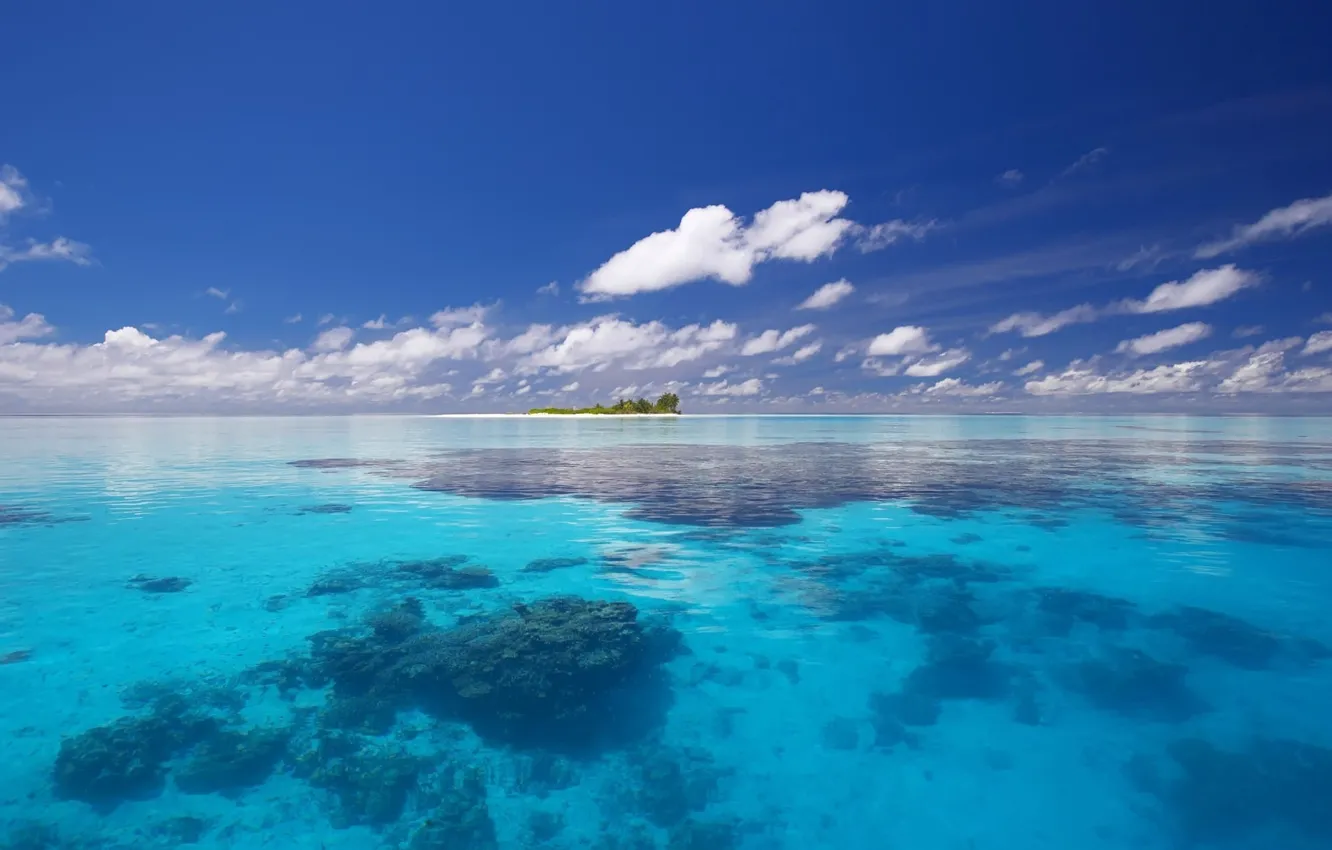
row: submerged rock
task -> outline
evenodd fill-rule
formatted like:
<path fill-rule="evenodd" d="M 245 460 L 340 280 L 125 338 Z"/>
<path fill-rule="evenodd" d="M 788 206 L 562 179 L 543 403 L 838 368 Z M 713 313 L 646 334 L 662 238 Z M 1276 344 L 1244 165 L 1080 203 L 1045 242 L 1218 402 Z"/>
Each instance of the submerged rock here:
<path fill-rule="evenodd" d="M 1172 612 L 1151 617 L 1148 622 L 1151 626 L 1172 631 L 1181 637 L 1198 653 L 1218 658 L 1240 668 L 1252 670 L 1261 670 L 1269 668 L 1283 645 L 1277 637 L 1249 623 L 1226 614 L 1189 606 L 1181 606 Z"/>
<path fill-rule="evenodd" d="M 298 509 L 297 515 L 316 514 L 343 514 L 350 513 L 353 509 L 353 505 L 338 503 L 326 503 L 304 506 Z"/>
<path fill-rule="evenodd" d="M 932 726 L 937 723 L 942 711 L 942 705 L 939 698 L 930 694 L 908 691 L 894 694 L 877 693 L 871 694 L 869 702 L 870 708 L 875 716 L 889 718 L 906 726 Z"/>
<path fill-rule="evenodd" d="M 1050 633 L 1060 636 L 1067 636 L 1077 622 L 1087 623 L 1109 631 L 1121 631 L 1127 628 L 1136 607 L 1129 601 L 1095 593 L 1064 588 L 1040 588 L 1036 590 L 1038 608 L 1044 616 L 1046 627 Z"/>
<path fill-rule="evenodd" d="M 700 750 L 645 746 L 634 753 L 635 784 L 632 794 L 633 804 L 653 823 L 664 828 L 670 828 L 686 820 L 692 813 L 702 811 L 714 799 L 722 772 L 715 767 L 711 755 Z"/>
<path fill-rule="evenodd" d="M 0 665 L 6 665 L 18 663 L 28 660 L 32 655 L 32 650 L 28 649 L 20 649 L 11 651 L 0 655 Z"/>
<path fill-rule="evenodd" d="M 130 579 L 128 583 L 129 587 L 148 593 L 156 594 L 181 592 L 191 586 L 192 580 L 180 577 L 163 577 L 157 578 L 144 575 L 139 575 Z"/>
<path fill-rule="evenodd" d="M 339 595 L 354 592 L 365 587 L 365 581 L 358 576 L 348 573 L 336 573 L 322 576 L 316 580 L 306 592 L 306 597 L 316 597 L 330 595 Z"/>
<path fill-rule="evenodd" d="M 904 692 L 918 697 L 940 699 L 998 699 L 1008 694 L 1012 671 L 1008 666 L 993 661 L 991 657 L 996 647 L 992 641 L 945 634 L 931 640 L 926 662 L 911 672 L 904 681 Z"/>
<path fill-rule="evenodd" d="M 1171 723 L 1182 722 L 1206 710 L 1207 706 L 1188 686 L 1186 680 L 1188 669 L 1181 665 L 1162 662 L 1138 650 L 1119 648 L 1099 658 L 1085 661 L 1076 667 L 1068 679 L 1074 689 L 1079 691 L 1096 707 L 1133 718 Z"/>
<path fill-rule="evenodd" d="M 588 558 L 581 557 L 554 557 L 536 559 L 530 562 L 523 568 L 523 572 L 536 573 L 543 573 L 586 565 L 590 563 Z"/>
<path fill-rule="evenodd" d="M 1171 745 L 1168 751 L 1178 769 L 1175 776 L 1167 781 L 1151 775 L 1138 784 L 1158 796 L 1188 844 L 1210 846 L 1214 842 L 1230 842 L 1260 833 L 1262 838 L 1271 827 L 1284 827 L 1310 841 L 1312 846 L 1332 846 L 1332 808 L 1328 801 L 1328 789 L 1332 787 L 1332 750 L 1293 740 L 1260 739 L 1243 752 L 1228 752 L 1199 739 L 1182 739 Z"/>

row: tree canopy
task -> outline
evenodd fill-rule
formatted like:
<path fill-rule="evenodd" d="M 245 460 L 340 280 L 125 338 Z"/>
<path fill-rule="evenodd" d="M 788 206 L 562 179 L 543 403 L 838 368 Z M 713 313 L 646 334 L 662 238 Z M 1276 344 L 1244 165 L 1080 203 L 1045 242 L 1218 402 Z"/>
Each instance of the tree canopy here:
<path fill-rule="evenodd" d="M 646 398 L 630 399 L 621 399 L 608 407 L 599 403 L 592 408 L 536 408 L 529 411 L 530 414 L 620 414 L 679 414 L 679 397 L 676 393 L 667 392 L 658 397 L 654 403 Z"/>

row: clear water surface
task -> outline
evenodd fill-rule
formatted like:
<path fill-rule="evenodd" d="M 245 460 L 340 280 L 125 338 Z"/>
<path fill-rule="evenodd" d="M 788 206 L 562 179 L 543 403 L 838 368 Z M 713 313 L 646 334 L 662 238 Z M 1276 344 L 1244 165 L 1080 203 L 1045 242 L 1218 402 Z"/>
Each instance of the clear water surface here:
<path fill-rule="evenodd" d="M 0 848 L 552 848 L 729 850 L 1328 848 L 1332 831 L 1332 420 L 1241 418 L 683 418 L 676 420 L 369 418 L 0 419 Z"/>

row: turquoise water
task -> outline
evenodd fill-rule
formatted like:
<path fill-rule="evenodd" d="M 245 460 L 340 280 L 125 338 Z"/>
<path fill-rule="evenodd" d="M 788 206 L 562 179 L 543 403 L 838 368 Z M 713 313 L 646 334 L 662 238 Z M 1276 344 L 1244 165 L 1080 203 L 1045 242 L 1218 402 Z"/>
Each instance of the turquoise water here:
<path fill-rule="evenodd" d="M 467 848 L 997 850 L 1001 848 L 1328 848 L 1332 834 L 1332 420 L 1160 418 L 706 418 L 606 420 L 367 418 L 0 420 L 0 848 Z"/>

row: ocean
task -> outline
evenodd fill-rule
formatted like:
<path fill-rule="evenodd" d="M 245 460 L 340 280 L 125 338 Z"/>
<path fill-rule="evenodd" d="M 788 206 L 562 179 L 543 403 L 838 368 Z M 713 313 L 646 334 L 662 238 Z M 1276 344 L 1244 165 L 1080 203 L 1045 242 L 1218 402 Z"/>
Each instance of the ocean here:
<path fill-rule="evenodd" d="M 622 419 L 387 417 L 7 418 L 0 430 L 0 849 L 131 848 L 742 850 L 1158 850 L 1332 847 L 1332 419 L 1116 417 L 701 417 Z"/>

